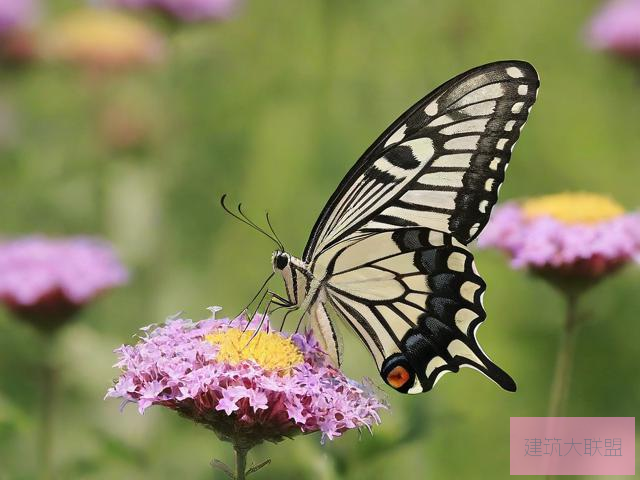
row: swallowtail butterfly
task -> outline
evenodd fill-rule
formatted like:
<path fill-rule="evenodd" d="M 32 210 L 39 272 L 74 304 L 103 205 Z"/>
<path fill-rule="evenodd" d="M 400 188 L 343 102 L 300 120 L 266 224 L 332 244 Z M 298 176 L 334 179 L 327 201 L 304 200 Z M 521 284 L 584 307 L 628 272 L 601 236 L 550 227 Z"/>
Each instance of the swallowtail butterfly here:
<path fill-rule="evenodd" d="M 297 310 L 311 323 L 324 348 L 338 366 L 342 358 L 334 319 L 342 318 L 367 346 L 384 381 L 399 392 L 413 394 L 430 390 L 445 372 L 457 372 L 462 367 L 474 367 L 509 392 L 517 389 L 514 380 L 487 357 L 476 340 L 476 330 L 486 317 L 482 302 L 486 285 L 476 269 L 473 257 L 466 246 L 482 231 L 497 200 L 512 151 L 536 97 L 540 79 L 532 65 L 521 61 L 502 61 L 474 68 L 449 80 L 408 109 L 373 143 L 346 175 L 319 216 L 301 258 L 296 258 L 280 248 L 272 256 L 273 270 L 282 274 L 286 288 L 286 298 L 270 292 L 272 301 L 291 311 Z"/>

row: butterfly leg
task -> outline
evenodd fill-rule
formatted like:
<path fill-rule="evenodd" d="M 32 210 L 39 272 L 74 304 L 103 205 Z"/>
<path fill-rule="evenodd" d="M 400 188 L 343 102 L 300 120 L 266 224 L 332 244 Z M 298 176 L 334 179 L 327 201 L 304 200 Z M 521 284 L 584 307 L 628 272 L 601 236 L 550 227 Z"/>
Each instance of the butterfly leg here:
<path fill-rule="evenodd" d="M 266 290 L 262 295 L 250 317 L 248 315 L 247 320 L 247 324 L 244 329 L 243 332 L 247 330 L 251 322 L 257 313 L 260 308 L 260 307 L 269 293 L 269 290 Z"/>
<path fill-rule="evenodd" d="M 290 306 L 290 302 L 287 302 L 287 300 L 271 291 L 268 291 L 269 299 L 267 303 L 262 317 L 259 325 L 254 336 L 255 336 L 262 326 L 266 318 L 268 318 L 271 312 L 271 305 L 273 305 L 277 308 L 282 307 L 286 307 Z M 267 331 L 270 328 L 269 323 L 267 323 Z"/>
<path fill-rule="evenodd" d="M 297 306 L 289 300 L 272 291 L 267 290 L 263 295 L 251 319 L 255 317 L 260 306 L 266 297 L 269 296 L 264 312 L 265 312 L 261 319 L 259 324 L 247 343 L 247 345 L 255 338 L 260 331 L 265 320 L 269 315 L 271 306 L 272 304 L 277 306 L 292 309 L 297 309 Z M 244 331 L 248 330 L 249 322 L 245 328 Z"/>
<path fill-rule="evenodd" d="M 268 315 L 272 312 L 280 308 L 288 309 L 284 316 L 280 329 L 282 331 L 287 316 L 293 311 L 297 310 L 298 306 L 294 302 L 275 293 L 276 292 L 269 291 L 270 298 L 265 311 L 265 315 L 269 316 Z M 276 307 L 270 312 L 270 307 L 272 304 Z"/>
<path fill-rule="evenodd" d="M 276 297 L 272 297 L 268 305 L 274 305 L 274 308 L 269 308 L 265 311 L 267 315 L 269 315 L 279 310 L 285 308 L 286 312 L 283 317 L 282 322 L 280 326 L 279 331 L 283 331 L 286 320 L 289 314 L 299 309 L 299 306 L 285 299 L 282 301 Z"/>
<path fill-rule="evenodd" d="M 283 297 L 280 295 L 268 289 L 267 293 L 270 297 L 270 301 L 276 305 L 283 307 L 291 307 L 295 306 L 294 302 L 287 298 Z"/>
<path fill-rule="evenodd" d="M 248 309 L 253 303 L 263 292 L 267 286 L 267 285 L 271 279 L 274 275 L 274 272 L 267 277 L 267 278 L 256 293 L 248 303 L 236 316 L 237 317 L 244 313 L 248 313 Z"/>

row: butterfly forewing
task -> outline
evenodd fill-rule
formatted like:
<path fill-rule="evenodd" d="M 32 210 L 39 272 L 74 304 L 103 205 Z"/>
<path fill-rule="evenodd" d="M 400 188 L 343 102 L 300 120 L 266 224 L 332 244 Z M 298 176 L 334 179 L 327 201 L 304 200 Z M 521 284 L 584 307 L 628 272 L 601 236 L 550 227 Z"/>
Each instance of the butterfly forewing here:
<path fill-rule="evenodd" d="M 536 97 L 539 81 L 535 71 L 529 63 L 513 61 L 495 63 L 471 70 L 444 84 L 405 112 L 365 153 L 347 175 L 326 206 L 315 226 L 304 253 L 304 261 L 311 261 L 317 253 L 361 230 L 383 230 L 396 227 L 421 226 L 451 234 L 465 245 L 478 235 L 486 223 L 497 197 L 512 150 Z"/>

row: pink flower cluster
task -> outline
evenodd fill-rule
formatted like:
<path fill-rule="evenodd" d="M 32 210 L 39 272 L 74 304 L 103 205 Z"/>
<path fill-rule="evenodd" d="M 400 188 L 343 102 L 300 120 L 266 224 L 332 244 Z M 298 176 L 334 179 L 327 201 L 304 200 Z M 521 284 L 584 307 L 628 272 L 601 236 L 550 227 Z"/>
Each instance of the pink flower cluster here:
<path fill-rule="evenodd" d="M 238 0 L 107 0 L 111 5 L 135 9 L 143 9 L 148 8 L 160 10 L 183 21 L 192 22 L 213 19 L 223 19 L 227 18 L 233 14 L 237 6 Z"/>
<path fill-rule="evenodd" d="M 478 239 L 478 245 L 482 248 L 493 247 L 505 251 L 510 255 L 512 265 L 516 268 L 527 267 L 540 268 L 544 267 L 559 268 L 569 267 L 588 260 L 591 274 L 599 274 L 610 268 L 640 255 L 640 214 L 634 213 L 624 214 L 610 220 L 591 224 L 567 224 L 550 217 L 527 218 L 519 205 L 511 203 L 495 209 L 490 221 Z"/>
<path fill-rule="evenodd" d="M 614 0 L 605 6 L 593 19 L 587 31 L 588 41 L 593 48 L 610 51 L 625 56 L 636 56 L 640 54 L 640 0 Z"/>
<path fill-rule="evenodd" d="M 83 237 L 62 238 L 58 239 L 35 236 L 0 242 L 0 299 L 14 308 L 29 307 L 37 307 L 39 303 L 50 300 L 54 297 L 74 305 L 79 306 L 87 302 L 104 290 L 126 283 L 128 276 L 127 271 L 117 258 L 110 246 L 100 240 Z"/>
<path fill-rule="evenodd" d="M 386 407 L 368 388 L 349 379 L 330 364 L 311 334 L 295 334 L 289 337 L 302 354 L 304 361 L 286 373 L 265 370 L 262 366 L 250 360 L 244 360 L 236 364 L 217 362 L 216 357 L 219 347 L 204 340 L 207 334 L 224 331 L 229 328 L 243 328 L 247 325 L 244 317 L 218 320 L 214 317 L 196 322 L 180 318 L 167 319 L 166 325 L 145 327 L 138 343 L 132 346 L 126 345 L 116 350 L 120 360 L 115 366 L 122 369 L 122 374 L 106 395 L 137 403 L 140 414 L 152 405 L 164 405 L 214 430 L 222 438 L 242 435 L 250 443 L 256 444 L 266 440 L 275 442 L 298 433 L 322 431 L 322 439 L 335 437 L 352 428 L 369 427 L 380 422 L 378 411 Z M 256 329 L 253 323 L 249 329 Z"/>
<path fill-rule="evenodd" d="M 22 29 L 32 23 L 36 14 L 37 6 L 35 0 L 0 0 L 0 35 L 17 30 Z"/>

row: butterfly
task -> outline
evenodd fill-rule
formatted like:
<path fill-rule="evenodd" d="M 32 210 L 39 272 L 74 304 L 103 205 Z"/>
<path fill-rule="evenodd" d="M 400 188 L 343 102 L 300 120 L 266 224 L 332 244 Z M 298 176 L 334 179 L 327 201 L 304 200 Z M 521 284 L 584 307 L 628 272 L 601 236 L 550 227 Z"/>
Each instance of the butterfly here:
<path fill-rule="evenodd" d="M 507 391 L 516 391 L 516 383 L 508 374 L 491 361 L 478 344 L 475 332 L 486 316 L 482 301 L 486 286 L 466 245 L 477 237 L 487 223 L 505 175 L 511 153 L 538 93 L 539 79 L 533 66 L 523 61 L 500 61 L 472 69 L 446 82 L 408 109 L 370 146 L 342 180 L 317 219 L 301 259 L 291 255 L 281 246 L 272 256 L 273 271 L 282 274 L 287 296 L 269 292 L 273 303 L 290 311 L 301 311 L 335 365 L 340 366 L 342 353 L 335 321 L 340 318 L 358 335 L 372 356 L 384 381 L 399 392 L 413 394 L 429 391 L 444 374 L 467 366 L 478 370 Z"/>

